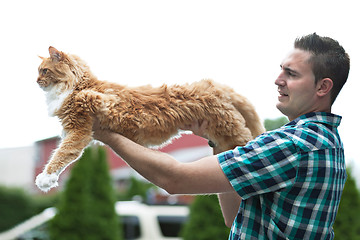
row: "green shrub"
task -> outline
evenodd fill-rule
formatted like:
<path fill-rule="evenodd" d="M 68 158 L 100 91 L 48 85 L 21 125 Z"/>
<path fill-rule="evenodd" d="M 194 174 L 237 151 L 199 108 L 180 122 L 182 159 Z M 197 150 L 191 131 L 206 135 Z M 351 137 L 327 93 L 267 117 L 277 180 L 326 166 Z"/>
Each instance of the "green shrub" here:
<path fill-rule="evenodd" d="M 335 232 L 335 239 L 348 240 L 360 240 L 360 194 L 356 184 L 355 180 L 352 176 L 351 170 L 349 169 L 347 170 L 348 175 L 343 192 L 337 216 L 333 227 Z"/>
<path fill-rule="evenodd" d="M 226 226 L 224 222 L 219 203 L 216 195 L 201 195 L 196 197 L 194 201 L 190 207 L 190 213 L 188 222 L 185 225 L 182 231 L 182 237 L 186 240 L 198 240 L 221 239 L 227 239 L 230 231 Z"/>
<path fill-rule="evenodd" d="M 34 210 L 32 202 L 28 194 L 25 193 L 22 189 L 14 188 L 9 188 L 0 186 L 0 232 L 4 231 L 27 219 L 33 215 L 35 211 Z"/>

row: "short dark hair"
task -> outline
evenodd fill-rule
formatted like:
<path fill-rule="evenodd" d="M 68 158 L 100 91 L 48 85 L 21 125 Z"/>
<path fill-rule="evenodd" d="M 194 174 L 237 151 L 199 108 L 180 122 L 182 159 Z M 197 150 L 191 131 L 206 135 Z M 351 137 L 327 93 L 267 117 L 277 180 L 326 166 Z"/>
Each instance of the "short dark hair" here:
<path fill-rule="evenodd" d="M 312 55 L 309 60 L 310 64 L 312 65 L 312 69 L 315 76 L 315 83 L 324 78 L 328 78 L 332 79 L 333 83 L 333 87 L 331 91 L 331 103 L 332 105 L 336 98 L 346 81 L 347 80 L 350 68 L 350 60 L 349 56 L 345 51 L 343 47 L 335 40 L 331 38 L 327 37 L 322 37 L 314 33 L 296 39 L 294 43 L 294 48 L 310 52 Z"/>

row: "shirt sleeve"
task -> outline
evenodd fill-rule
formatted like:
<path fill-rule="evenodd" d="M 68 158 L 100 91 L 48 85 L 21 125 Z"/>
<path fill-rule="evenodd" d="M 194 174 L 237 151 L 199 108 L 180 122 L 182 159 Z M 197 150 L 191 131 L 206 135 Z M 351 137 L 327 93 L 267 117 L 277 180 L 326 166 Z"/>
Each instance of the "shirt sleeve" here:
<path fill-rule="evenodd" d="M 238 147 L 233 150 L 227 151 L 217 155 L 221 167 L 233 187 L 244 200 L 252 196 L 258 195 L 270 192 L 278 191 L 290 185 L 295 181 L 298 163 L 298 152 L 294 143 L 285 133 L 273 131 L 263 134 L 243 147 Z"/>

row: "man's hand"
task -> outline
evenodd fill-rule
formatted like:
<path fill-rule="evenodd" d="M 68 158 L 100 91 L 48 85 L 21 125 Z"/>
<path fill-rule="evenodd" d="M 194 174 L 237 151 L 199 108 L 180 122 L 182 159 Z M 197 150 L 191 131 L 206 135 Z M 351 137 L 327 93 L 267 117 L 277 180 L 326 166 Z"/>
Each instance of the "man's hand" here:
<path fill-rule="evenodd" d="M 211 144 L 214 144 L 208 137 L 206 131 L 208 127 L 208 121 L 206 120 L 198 120 L 200 121 L 195 121 L 190 124 L 186 124 L 182 126 L 181 127 L 182 130 L 191 130 L 194 134 L 209 140 L 209 146 L 211 146 L 213 149 L 213 154 L 217 154 L 229 149 L 220 149 L 215 145 L 214 146 L 210 145 L 210 143 L 211 141 Z"/>
<path fill-rule="evenodd" d="M 189 130 L 193 132 L 194 134 L 207 139 L 208 137 L 206 133 L 206 132 L 208 125 L 208 121 L 206 120 L 198 120 L 200 121 L 195 121 L 190 124 L 185 124 L 179 128 L 183 129 L 181 130 Z"/>
<path fill-rule="evenodd" d="M 105 130 L 100 127 L 100 123 L 98 119 L 95 119 L 92 129 L 93 131 L 93 138 L 106 144 L 108 144 L 107 139 L 111 133 L 109 130 Z"/>

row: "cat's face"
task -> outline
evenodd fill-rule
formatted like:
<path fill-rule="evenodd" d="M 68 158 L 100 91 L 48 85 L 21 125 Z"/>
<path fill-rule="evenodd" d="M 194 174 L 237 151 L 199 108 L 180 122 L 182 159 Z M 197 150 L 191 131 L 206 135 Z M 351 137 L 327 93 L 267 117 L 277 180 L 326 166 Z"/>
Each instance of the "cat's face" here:
<path fill-rule="evenodd" d="M 75 84 L 79 79 L 78 79 L 82 72 L 80 68 L 76 66 L 76 61 L 74 62 L 71 57 L 59 51 L 52 47 L 49 48 L 50 58 L 45 58 L 41 57 L 43 60 L 38 69 L 39 75 L 37 79 L 37 82 L 41 88 L 45 91 L 49 91 L 55 88 L 61 92 L 72 89 Z"/>

